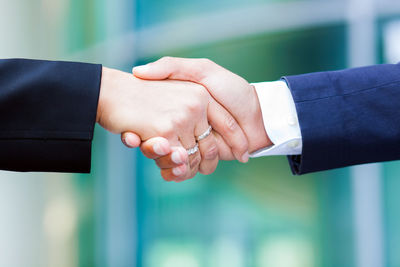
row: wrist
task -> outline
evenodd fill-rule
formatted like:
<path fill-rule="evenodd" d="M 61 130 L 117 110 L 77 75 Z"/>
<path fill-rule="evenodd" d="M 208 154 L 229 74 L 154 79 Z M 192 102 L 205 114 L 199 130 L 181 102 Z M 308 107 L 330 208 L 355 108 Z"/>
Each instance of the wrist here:
<path fill-rule="evenodd" d="M 265 128 L 262 113 L 260 102 L 255 88 L 252 84 L 251 87 L 251 91 L 254 97 L 253 106 L 252 104 L 253 110 L 251 111 L 252 117 L 252 127 L 251 131 L 253 131 L 252 136 L 249 141 L 249 152 L 251 153 L 260 149 L 271 146 L 273 144 L 268 135 Z"/>
<path fill-rule="evenodd" d="M 115 74 L 115 70 L 109 68 L 103 67 L 102 70 L 102 74 L 100 88 L 98 104 L 97 108 L 96 121 L 98 123 L 101 125 L 102 119 L 102 115 L 104 114 L 104 110 L 107 105 L 107 101 L 109 92 L 114 88 Z"/>
<path fill-rule="evenodd" d="M 108 79 L 108 68 L 107 68 L 103 66 L 102 68 L 102 72 L 101 79 L 99 95 L 97 108 L 96 119 L 96 123 L 98 123 L 100 124 L 101 117 L 103 105 L 104 94 L 107 86 L 106 84 L 107 84 L 106 80 Z"/>

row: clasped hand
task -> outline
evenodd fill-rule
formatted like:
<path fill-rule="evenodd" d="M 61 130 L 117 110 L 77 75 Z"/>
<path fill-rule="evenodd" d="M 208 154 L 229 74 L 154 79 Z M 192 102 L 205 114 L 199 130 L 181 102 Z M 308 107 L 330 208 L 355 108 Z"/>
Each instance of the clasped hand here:
<path fill-rule="evenodd" d="M 122 133 L 121 138 L 124 144 L 130 147 L 140 147 L 145 156 L 154 160 L 161 170 L 161 175 L 165 180 L 179 182 L 194 177 L 197 172 L 210 175 L 216 168 L 219 160 L 238 160 L 242 162 L 248 162 L 249 152 L 271 145 L 263 124 L 260 107 L 255 89 L 247 81 L 207 59 L 189 59 L 165 57 L 153 63 L 134 68 L 133 75 L 118 71 L 104 68 L 100 93 L 97 122 L 105 128 L 115 133 Z M 213 129 L 209 135 L 210 125 Z"/>

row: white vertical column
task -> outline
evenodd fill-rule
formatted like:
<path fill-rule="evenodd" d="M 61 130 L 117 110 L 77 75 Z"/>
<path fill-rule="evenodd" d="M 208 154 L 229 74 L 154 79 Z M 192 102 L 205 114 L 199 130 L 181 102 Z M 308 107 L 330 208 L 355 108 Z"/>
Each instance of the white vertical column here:
<path fill-rule="evenodd" d="M 376 35 L 375 20 L 376 0 L 349 0 L 348 15 L 348 67 L 355 67 L 374 64 L 376 63 Z"/>
<path fill-rule="evenodd" d="M 385 60 L 387 63 L 391 63 L 394 64 L 399 62 L 400 60 L 400 20 L 396 20 L 386 24 L 384 30 L 384 44 Z"/>
<path fill-rule="evenodd" d="M 104 0 L 106 11 L 105 18 L 106 22 L 105 29 L 107 37 L 107 49 L 101 52 L 107 51 L 107 55 L 100 55 L 103 57 L 105 56 L 105 60 L 110 67 L 121 67 L 120 63 L 126 64 L 134 61 L 137 57 L 135 54 L 135 35 L 133 34 L 135 27 L 135 14 L 136 0 Z"/>
<path fill-rule="evenodd" d="M 353 193 L 354 215 L 354 228 L 355 252 L 356 266 L 361 267 L 384 267 L 384 252 L 382 220 L 381 185 L 381 164 L 371 164 L 369 165 L 359 166 L 353 167 L 351 173 Z M 376 0 L 349 0 L 348 19 L 348 63 L 349 67 L 356 67 L 366 65 L 371 65 L 376 63 L 376 37 L 375 20 Z"/>
<path fill-rule="evenodd" d="M 47 266 L 47 254 L 48 250 L 46 240 L 46 234 L 43 225 L 43 217 L 46 201 L 46 181 L 42 173 L 21 173 L 0 171 L 0 266 L 15 266 L 19 267 L 28 266 Z M 0 0 L 0 33 L 2 37 L 0 44 L 0 58 L 23 57 L 27 57 L 32 56 L 35 46 L 39 41 L 36 35 L 32 34 L 35 30 L 36 25 L 32 23 L 32 18 L 38 15 L 34 6 L 34 1 L 24 0 L 16 1 Z"/>
<path fill-rule="evenodd" d="M 381 164 L 370 164 L 363 166 L 357 166 L 352 168 L 352 175 L 354 203 L 354 223 L 356 266 L 361 267 L 381 267 L 385 266 L 383 236 L 381 192 Z"/>
<path fill-rule="evenodd" d="M 107 213 L 106 236 L 106 240 L 107 266 L 135 266 L 136 258 L 136 205 L 135 201 L 136 197 L 135 177 L 136 161 L 134 152 L 128 148 L 124 148 L 119 137 L 108 133 L 107 148 L 108 157 L 107 162 L 108 166 L 107 171 L 106 193 L 107 203 L 106 209 Z"/>
<path fill-rule="evenodd" d="M 107 200 L 107 204 L 106 244 L 107 266 L 135 266 L 137 256 L 136 253 L 137 236 L 136 232 L 137 228 L 136 223 L 136 162 L 135 153 L 130 149 L 125 148 L 122 144 L 119 136 L 111 134 L 107 134 L 107 176 L 106 180 Z M 106 22 L 107 40 L 113 42 L 113 40 L 119 38 L 134 29 L 135 1 L 131 0 L 105 0 L 105 16 Z M 128 57 L 126 53 L 130 53 L 124 49 L 120 49 L 114 48 L 106 55 L 105 62 L 108 66 L 113 66 L 119 68 L 124 67 L 127 62 L 123 59 Z M 133 59 L 134 55 L 129 55 L 129 58 Z"/>
<path fill-rule="evenodd" d="M 106 141 L 103 162 L 104 166 L 98 168 L 104 171 L 96 175 L 96 238 L 95 257 L 96 265 L 101 267 L 110 266 L 135 266 L 136 262 L 137 227 L 136 222 L 136 160 L 134 151 L 123 146 L 118 135 L 103 132 L 104 140 Z M 136 0 L 104 0 L 97 3 L 102 10 L 98 19 L 104 21 L 105 40 L 85 50 L 76 53 L 71 57 L 81 60 L 100 62 L 106 66 L 121 69 L 134 62 L 135 56 L 126 47 L 122 47 L 122 43 L 121 38 L 129 33 L 133 32 Z M 101 129 L 97 129 L 97 135 L 99 136 Z"/>

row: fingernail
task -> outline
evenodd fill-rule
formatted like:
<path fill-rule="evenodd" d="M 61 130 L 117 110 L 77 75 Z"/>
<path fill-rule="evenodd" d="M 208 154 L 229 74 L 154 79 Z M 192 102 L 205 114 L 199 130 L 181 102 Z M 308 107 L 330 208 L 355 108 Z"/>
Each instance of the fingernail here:
<path fill-rule="evenodd" d="M 153 146 L 153 149 L 156 154 L 162 156 L 166 154 L 163 148 L 159 143 L 155 143 Z"/>
<path fill-rule="evenodd" d="M 243 160 L 241 161 L 245 163 L 248 162 L 249 158 L 249 153 L 247 152 L 245 152 L 242 157 L 241 159 Z"/>
<path fill-rule="evenodd" d="M 131 141 L 129 137 L 131 135 L 127 135 L 124 139 L 125 140 L 123 140 L 126 145 L 130 147 L 133 147 L 134 145 Z"/>
<path fill-rule="evenodd" d="M 176 167 L 172 169 L 172 173 L 176 176 L 179 176 L 183 174 L 183 172 L 180 167 Z"/>
<path fill-rule="evenodd" d="M 133 72 L 147 72 L 149 69 L 149 65 L 147 64 L 145 65 L 137 66 L 132 69 Z"/>
<path fill-rule="evenodd" d="M 179 152 L 180 151 L 174 151 L 171 156 L 172 161 L 177 164 L 182 164 L 183 162 L 181 155 Z"/>

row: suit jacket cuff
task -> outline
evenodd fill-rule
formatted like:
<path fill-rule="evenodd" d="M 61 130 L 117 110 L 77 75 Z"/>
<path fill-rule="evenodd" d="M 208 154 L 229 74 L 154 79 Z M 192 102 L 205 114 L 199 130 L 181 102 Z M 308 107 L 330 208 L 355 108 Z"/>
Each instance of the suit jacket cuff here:
<path fill-rule="evenodd" d="M 71 62 L 50 61 L 17 59 L 0 60 L 0 150 L 0 169 L 19 171 L 48 171 L 71 172 L 89 172 L 91 163 L 91 145 L 96 117 L 101 78 L 102 65 Z"/>

